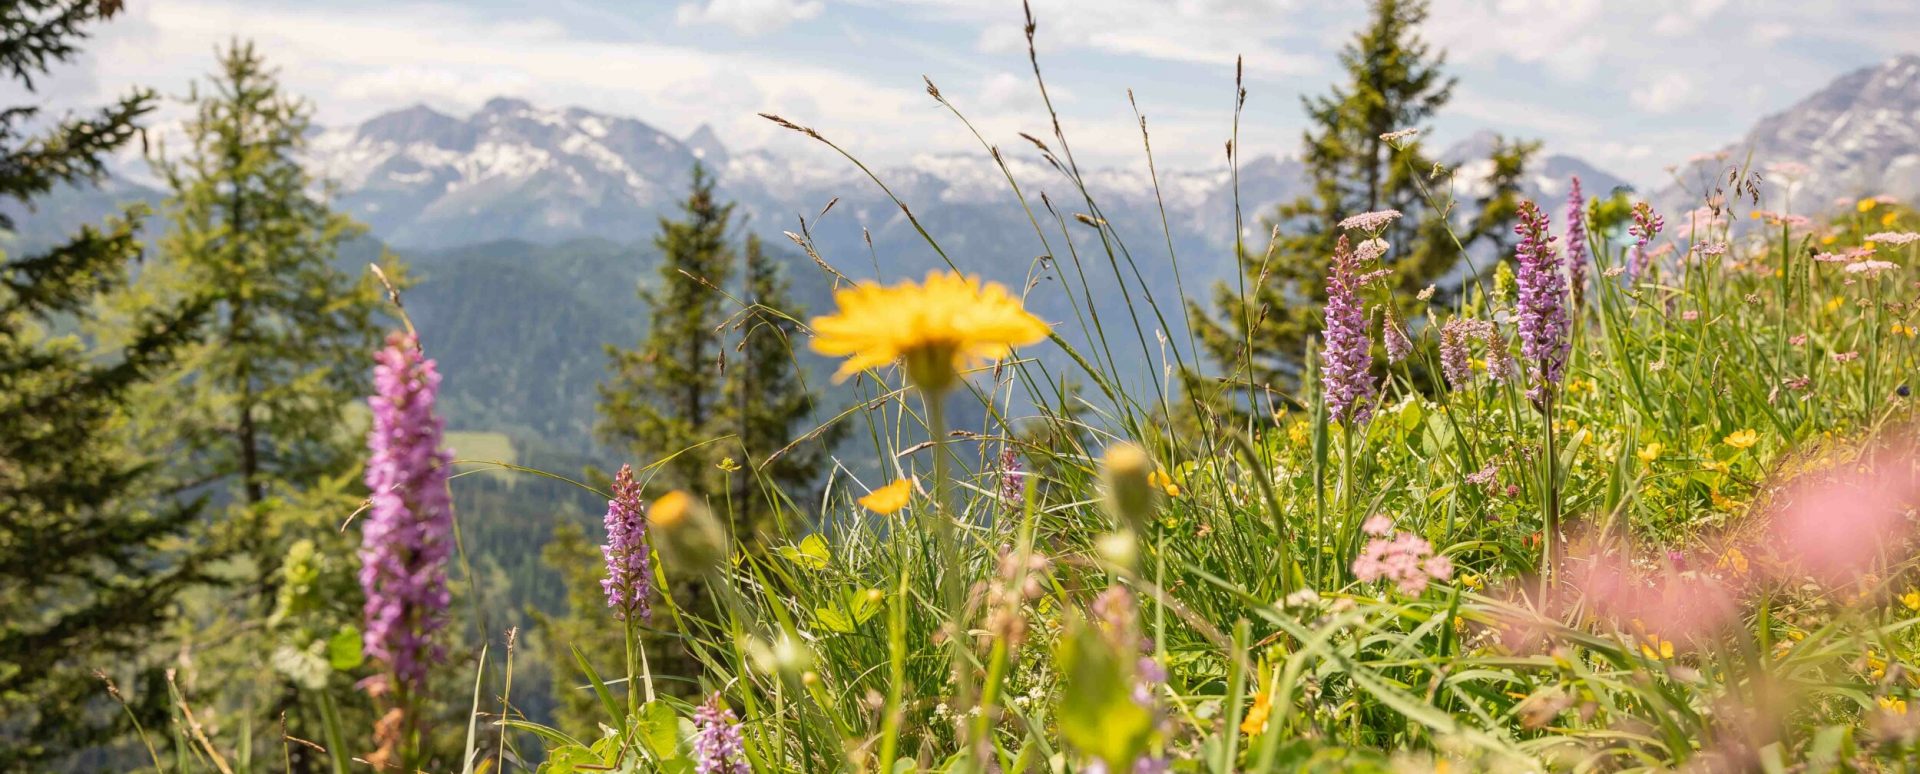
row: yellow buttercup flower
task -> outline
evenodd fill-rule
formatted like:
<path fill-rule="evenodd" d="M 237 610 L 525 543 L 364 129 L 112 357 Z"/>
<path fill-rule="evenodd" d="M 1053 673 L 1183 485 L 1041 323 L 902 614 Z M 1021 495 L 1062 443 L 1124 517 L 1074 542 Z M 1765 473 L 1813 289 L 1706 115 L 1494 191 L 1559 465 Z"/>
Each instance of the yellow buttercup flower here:
<path fill-rule="evenodd" d="M 1877 206 L 1878 202 L 1872 198 L 1863 198 L 1858 201 L 1857 206 L 1857 211 L 1863 213 L 1869 212 Z"/>
<path fill-rule="evenodd" d="M 1880 222 L 1882 226 L 1892 226 L 1898 219 L 1898 213 L 1895 211 L 1890 211 L 1882 215 Z"/>
<path fill-rule="evenodd" d="M 1674 649 L 1672 641 L 1664 640 L 1657 635 L 1650 634 L 1640 648 L 1642 654 L 1649 660 L 1655 660 L 1672 659 L 1674 655 Z"/>
<path fill-rule="evenodd" d="M 1920 591 L 1914 590 L 1910 590 L 1900 596 L 1900 602 L 1906 607 L 1911 610 L 1920 611 Z"/>
<path fill-rule="evenodd" d="M 1722 441 L 1727 445 L 1739 449 L 1746 449 L 1755 445 L 1759 439 L 1757 431 L 1750 429 L 1743 429 L 1727 435 Z"/>
<path fill-rule="evenodd" d="M 1728 570 L 1738 576 L 1745 576 L 1749 570 L 1749 562 L 1746 556 L 1738 548 L 1730 547 L 1719 559 L 1715 566 L 1719 569 Z"/>
<path fill-rule="evenodd" d="M 1890 328 L 1892 334 L 1905 336 L 1909 338 L 1914 338 L 1916 334 L 1914 327 L 1899 323 L 1894 323 Z"/>
<path fill-rule="evenodd" d="M 882 487 L 875 489 L 866 496 L 859 498 L 858 504 L 879 515 L 890 515 L 903 509 L 909 502 L 912 492 L 912 482 L 908 479 L 902 478 Z"/>
<path fill-rule="evenodd" d="M 1838 241 L 1838 235 L 1834 234 L 1827 234 L 1820 239 L 1820 244 L 1824 246 L 1827 245 L 1831 245 Z"/>
<path fill-rule="evenodd" d="M 1907 704 L 1904 700 L 1893 697 L 1883 697 L 1876 698 L 1876 703 L 1880 709 L 1889 713 L 1897 715 L 1907 715 Z"/>
<path fill-rule="evenodd" d="M 904 360 L 909 379 L 920 389 L 939 394 L 953 386 L 961 369 L 1007 356 L 1014 347 L 1035 343 L 1047 337 L 1049 325 L 1023 309 L 1021 302 L 1002 285 L 950 272 L 934 271 L 921 284 L 909 281 L 890 286 L 865 283 L 835 292 L 837 313 L 813 319 L 813 349 L 821 354 L 847 357 L 835 376 L 838 381 L 866 369 Z"/>
<path fill-rule="evenodd" d="M 1156 470 L 1149 474 L 1148 481 L 1150 485 L 1162 491 L 1170 497 L 1179 497 L 1181 492 L 1179 486 L 1163 471 Z"/>
<path fill-rule="evenodd" d="M 1636 456 L 1644 463 L 1650 464 L 1659 458 L 1664 449 L 1664 445 L 1658 442 L 1654 442 L 1647 445 L 1636 452 Z"/>

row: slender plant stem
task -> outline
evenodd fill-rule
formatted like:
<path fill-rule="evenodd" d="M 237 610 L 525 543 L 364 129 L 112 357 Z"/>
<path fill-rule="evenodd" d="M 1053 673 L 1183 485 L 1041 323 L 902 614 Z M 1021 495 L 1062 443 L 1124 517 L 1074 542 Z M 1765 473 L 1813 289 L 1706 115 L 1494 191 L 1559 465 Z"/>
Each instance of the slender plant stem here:
<path fill-rule="evenodd" d="M 1543 478 L 1541 487 L 1543 516 L 1541 579 L 1543 602 L 1547 592 L 1551 590 L 1559 557 L 1560 507 L 1556 477 L 1556 441 L 1554 423 L 1554 397 L 1549 389 L 1542 401 L 1542 412 L 1544 431 L 1544 450 L 1541 468 Z"/>
<path fill-rule="evenodd" d="M 948 646 L 956 690 L 955 715 L 964 719 L 973 708 L 975 698 L 971 672 L 965 650 L 966 636 L 963 581 L 966 566 L 956 534 L 958 512 L 950 508 L 950 469 L 947 433 L 943 396 L 923 390 L 934 456 L 935 476 L 934 508 L 926 509 L 931 530 L 936 537 L 939 560 L 946 564 L 939 577 L 947 621 Z M 961 772 L 973 772 L 977 751 L 971 724 L 961 723 L 962 743 Z"/>

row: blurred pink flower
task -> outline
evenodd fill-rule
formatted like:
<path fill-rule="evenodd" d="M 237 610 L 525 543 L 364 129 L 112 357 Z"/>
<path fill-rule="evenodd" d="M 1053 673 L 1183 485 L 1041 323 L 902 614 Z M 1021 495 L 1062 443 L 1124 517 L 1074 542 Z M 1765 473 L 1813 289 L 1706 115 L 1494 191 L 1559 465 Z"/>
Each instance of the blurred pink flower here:
<path fill-rule="evenodd" d="M 1451 577 L 1453 569 L 1450 558 L 1435 555 L 1429 542 L 1411 533 L 1398 533 L 1388 536 L 1376 537 L 1369 541 L 1351 566 L 1356 578 L 1365 583 L 1383 579 L 1393 581 L 1400 592 L 1410 596 L 1424 593 L 1431 580 L 1445 580 Z M 1379 526 L 1374 521 L 1385 517 L 1377 516 L 1367 522 L 1367 527 Z"/>
<path fill-rule="evenodd" d="M 1838 470 L 1805 475 L 1787 484 L 1770 505 L 1769 545 L 1774 556 L 1801 575 L 1827 581 L 1851 580 L 1870 571 L 1878 558 L 1899 562 L 1904 558 L 1887 552 L 1903 551 L 1912 526 L 1906 514 L 1920 501 L 1920 476 L 1916 476 L 1916 458 L 1913 440 L 1903 440 Z"/>
<path fill-rule="evenodd" d="M 1703 638 L 1734 621 L 1739 611 L 1737 590 L 1723 580 L 1698 571 L 1683 569 L 1685 562 L 1670 562 L 1654 569 L 1638 569 L 1613 554 L 1568 557 L 1566 583 L 1559 589 L 1556 607 L 1569 610 L 1578 607 L 1622 630 L 1633 629 L 1669 640 L 1683 642 Z"/>

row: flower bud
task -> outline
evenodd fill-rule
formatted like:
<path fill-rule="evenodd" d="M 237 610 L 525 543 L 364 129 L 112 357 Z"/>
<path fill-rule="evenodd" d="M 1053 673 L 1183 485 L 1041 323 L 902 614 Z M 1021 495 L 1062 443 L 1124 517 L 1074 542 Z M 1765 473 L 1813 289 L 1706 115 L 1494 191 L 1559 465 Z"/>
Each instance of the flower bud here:
<path fill-rule="evenodd" d="M 1124 527 L 1117 531 L 1100 536 L 1096 541 L 1095 547 L 1100 558 L 1113 567 L 1122 570 L 1130 571 L 1135 568 L 1138 557 L 1137 537 L 1133 530 Z"/>
<path fill-rule="evenodd" d="M 700 501 L 683 491 L 675 490 L 657 499 L 648 511 L 647 516 L 655 538 L 654 545 L 666 567 L 676 572 L 688 574 L 700 574 L 718 566 L 726 557 L 727 541 L 725 531 L 708 508 Z"/>
<path fill-rule="evenodd" d="M 1117 524 L 1143 535 L 1155 508 L 1157 491 L 1152 484 L 1151 476 L 1155 469 L 1152 460 L 1142 448 L 1134 444 L 1122 442 L 1108 448 L 1103 459 L 1103 476 L 1105 480 L 1108 507 Z"/>

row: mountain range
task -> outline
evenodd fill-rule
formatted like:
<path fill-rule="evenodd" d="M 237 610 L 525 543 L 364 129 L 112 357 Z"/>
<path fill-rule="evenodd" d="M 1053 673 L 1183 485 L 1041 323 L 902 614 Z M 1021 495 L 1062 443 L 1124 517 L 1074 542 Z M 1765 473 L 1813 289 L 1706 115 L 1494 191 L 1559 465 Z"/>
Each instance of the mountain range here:
<path fill-rule="evenodd" d="M 1676 167 L 1676 182 L 1660 192 L 1654 201 L 1675 208 L 1691 205 L 1725 167 L 1752 160 L 1776 185 L 1774 192 L 1791 191 L 1791 201 L 1782 196 L 1768 206 L 1807 214 L 1834 207 L 1837 200 L 1884 194 L 1909 202 L 1920 201 L 1920 54 L 1906 54 L 1846 74 L 1780 112 L 1762 118 L 1744 137 L 1714 152 L 1696 155 Z"/>
<path fill-rule="evenodd" d="M 657 218 L 673 213 L 696 163 L 708 168 L 751 230 L 784 249 L 799 300 L 818 311 L 830 300 L 828 277 L 781 233 L 806 228 L 821 260 L 849 277 L 908 276 L 948 264 L 1032 290 L 1029 303 L 1044 318 L 1064 322 L 1093 310 L 1111 330 L 1132 314 L 1145 330 L 1185 335 L 1178 291 L 1200 299 L 1214 280 L 1232 277 L 1235 239 L 1263 240 L 1260 215 L 1307 188 L 1298 160 L 1270 157 L 1242 159 L 1236 188 L 1227 168 L 1160 171 L 1157 190 L 1144 164 L 1084 172 L 1095 207 L 1027 142 L 1000 148 L 1005 174 L 988 153 L 924 154 L 876 169 L 876 174 L 915 214 L 911 220 L 865 174 L 848 163 L 825 167 L 764 149 L 734 150 L 706 125 L 680 138 L 633 118 L 500 97 L 461 117 L 418 106 L 315 132 L 306 162 L 331 184 L 336 206 L 369 225 L 374 239 L 401 252 L 419 280 L 407 302 L 427 337 L 440 340 L 453 428 L 505 431 L 564 449 L 589 449 L 595 384 L 604 373 L 604 344 L 630 345 L 643 334 L 645 313 L 632 291 L 657 279 Z M 1827 204 L 1836 197 L 1883 193 L 1920 199 L 1920 56 L 1907 55 L 1845 75 L 1786 110 L 1763 119 L 1740 141 L 1702 159 L 1798 162 L 1807 168 L 1794 179 L 1795 210 Z M 44 244 L 128 200 L 159 200 L 159 193 L 117 178 L 100 187 L 64 190 L 19 217 L 20 230 L 0 246 Z M 1547 149 L 1522 184 L 1527 196 L 1558 202 L 1572 174 L 1597 194 L 1626 182 L 1582 160 Z M 1494 134 L 1480 131 L 1435 155 L 1457 171 L 1454 193 L 1465 202 L 1482 193 Z M 1098 233 L 1078 220 L 1081 215 L 1106 221 L 1120 238 L 1111 264 Z M 1689 194 L 1677 186 L 1654 195 L 1662 207 L 1690 207 Z M 1236 202 L 1249 224 L 1234 234 Z M 1018 182 L 1027 206 L 1011 194 L 1008 175 Z M 1138 304 L 1150 292 L 1161 314 Z M 1154 366 L 1139 362 L 1140 378 L 1153 378 Z M 939 243 L 945 257 L 928 245 L 921 229 Z"/>

